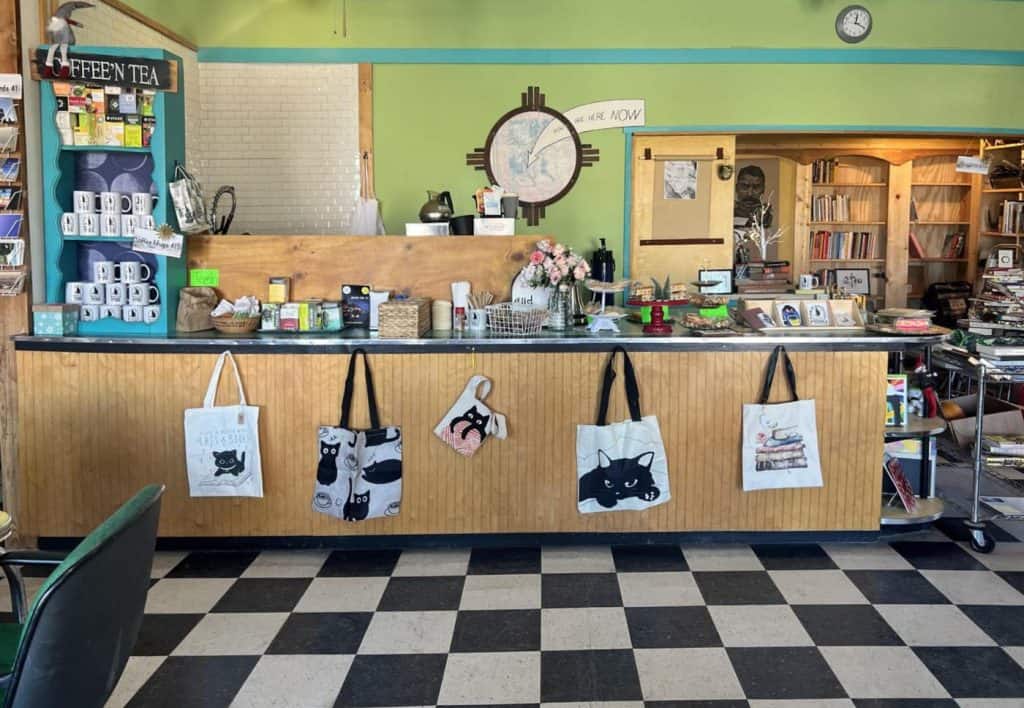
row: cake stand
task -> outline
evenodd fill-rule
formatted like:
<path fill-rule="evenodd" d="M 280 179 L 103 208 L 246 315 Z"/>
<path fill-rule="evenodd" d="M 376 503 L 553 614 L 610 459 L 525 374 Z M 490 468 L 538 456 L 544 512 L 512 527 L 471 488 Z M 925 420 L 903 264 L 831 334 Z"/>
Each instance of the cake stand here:
<path fill-rule="evenodd" d="M 643 327 L 644 334 L 661 335 L 672 335 L 672 326 L 664 321 L 663 307 L 670 307 L 680 306 L 688 304 L 688 299 L 682 299 L 645 301 L 637 300 L 632 300 L 627 303 L 629 306 L 640 307 L 651 306 L 651 322 Z"/>

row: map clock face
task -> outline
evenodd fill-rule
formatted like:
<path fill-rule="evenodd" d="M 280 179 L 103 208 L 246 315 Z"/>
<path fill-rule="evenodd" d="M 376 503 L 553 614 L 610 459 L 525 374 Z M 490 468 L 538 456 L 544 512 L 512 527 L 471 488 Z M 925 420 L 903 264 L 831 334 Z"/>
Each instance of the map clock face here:
<path fill-rule="evenodd" d="M 544 96 L 537 87 L 530 87 L 522 96 L 522 105 L 501 117 L 491 130 L 485 146 L 467 155 L 467 164 L 487 173 L 490 182 L 518 195 L 527 223 L 534 227 L 545 214 L 545 208 L 563 198 L 572 189 L 583 167 L 589 167 L 599 159 L 598 151 L 582 143 L 571 121 L 562 114 L 544 105 Z"/>

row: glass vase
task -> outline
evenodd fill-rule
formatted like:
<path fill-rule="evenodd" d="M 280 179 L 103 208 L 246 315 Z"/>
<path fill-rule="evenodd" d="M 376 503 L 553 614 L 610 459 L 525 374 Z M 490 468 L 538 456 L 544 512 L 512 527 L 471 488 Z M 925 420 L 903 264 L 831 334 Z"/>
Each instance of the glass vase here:
<path fill-rule="evenodd" d="M 567 286 L 557 286 L 551 294 L 548 305 L 548 319 L 547 326 L 549 330 L 563 331 L 567 328 L 569 321 L 569 303 L 570 298 Z"/>

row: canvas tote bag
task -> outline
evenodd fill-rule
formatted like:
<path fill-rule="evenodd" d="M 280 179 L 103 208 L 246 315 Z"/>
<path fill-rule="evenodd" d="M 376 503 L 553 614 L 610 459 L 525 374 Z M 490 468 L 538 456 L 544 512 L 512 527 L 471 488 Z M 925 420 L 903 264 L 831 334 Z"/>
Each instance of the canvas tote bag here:
<path fill-rule="evenodd" d="M 769 358 L 759 402 L 743 406 L 742 423 L 742 466 L 744 491 L 785 488 L 822 487 L 823 483 L 817 437 L 815 405 L 814 400 L 799 400 L 795 372 L 784 346 L 777 346 Z M 772 404 L 768 403 L 775 374 L 781 359 L 792 402 Z"/>
<path fill-rule="evenodd" d="M 505 416 L 490 409 L 484 402 L 491 389 L 491 380 L 481 375 L 474 375 L 470 380 L 453 407 L 447 412 L 442 420 L 434 429 L 434 434 L 462 456 L 471 457 L 489 437 L 504 439 L 508 437 L 507 421 Z"/>
<path fill-rule="evenodd" d="M 230 351 L 224 351 L 218 358 L 201 408 L 187 409 L 184 414 L 184 428 L 187 472 L 191 497 L 263 497 L 258 427 L 259 408 L 247 404 L 237 365 Z M 236 381 L 239 401 L 237 405 L 215 406 L 215 398 L 225 360 L 230 361 Z"/>
<path fill-rule="evenodd" d="M 639 392 L 633 367 L 626 350 L 616 346 L 605 366 L 596 425 L 577 425 L 577 445 L 578 509 L 580 513 L 646 509 L 670 501 L 668 465 L 658 422 L 656 416 L 641 416 Z M 627 401 L 631 420 L 607 425 L 606 418 L 611 389 L 615 378 L 614 363 L 617 353 L 622 354 Z"/>
<path fill-rule="evenodd" d="M 364 349 L 355 349 L 351 355 L 343 395 L 339 426 L 320 426 L 318 433 L 318 461 L 312 506 L 315 511 L 352 522 L 399 514 L 402 494 L 402 443 L 400 427 L 381 427 L 371 372 Z M 359 354 L 363 359 L 371 428 L 364 430 L 355 430 L 349 425 L 356 363 Z"/>

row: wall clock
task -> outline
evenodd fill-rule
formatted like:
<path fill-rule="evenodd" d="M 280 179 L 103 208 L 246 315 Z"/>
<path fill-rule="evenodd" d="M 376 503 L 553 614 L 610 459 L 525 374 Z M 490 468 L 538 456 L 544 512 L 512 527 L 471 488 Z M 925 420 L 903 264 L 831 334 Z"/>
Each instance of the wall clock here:
<path fill-rule="evenodd" d="M 500 185 L 506 190 L 518 194 L 524 217 L 530 226 L 536 226 L 545 215 L 546 207 L 565 197 L 572 189 L 584 167 L 590 167 L 599 160 L 598 150 L 582 142 L 571 120 L 557 111 L 545 105 L 545 96 L 537 86 L 531 86 L 521 96 L 521 106 L 510 111 L 498 119 L 487 138 L 485 146 L 467 154 L 467 164 L 486 173 L 491 184 Z M 542 134 L 555 130 L 566 136 L 535 153 L 534 148 Z"/>
<path fill-rule="evenodd" d="M 837 16 L 835 26 L 836 32 L 840 39 L 848 43 L 858 43 L 867 38 L 871 31 L 873 26 L 871 13 L 862 5 L 850 5 L 841 10 Z"/>

